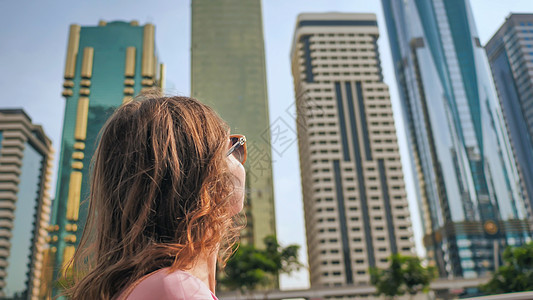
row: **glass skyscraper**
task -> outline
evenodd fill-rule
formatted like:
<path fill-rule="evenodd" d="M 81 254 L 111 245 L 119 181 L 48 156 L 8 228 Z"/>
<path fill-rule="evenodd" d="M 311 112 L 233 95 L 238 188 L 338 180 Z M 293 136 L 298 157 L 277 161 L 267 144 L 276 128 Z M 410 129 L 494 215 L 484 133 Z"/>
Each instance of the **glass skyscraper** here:
<path fill-rule="evenodd" d="M 529 206 L 533 208 L 533 72 L 530 72 L 533 68 L 533 14 L 511 14 L 485 47 L 498 93 L 502 109 L 509 131 L 510 138 L 518 165 L 519 172 L 521 176 L 524 189 L 529 199 Z"/>
<path fill-rule="evenodd" d="M 247 194 L 245 205 L 247 216 L 247 226 L 241 234 L 241 241 L 262 246 L 264 237 L 276 234 L 269 118 L 261 5 L 261 0 L 192 0 L 191 91 L 192 96 L 213 107 L 230 126 L 232 132 L 246 135 L 249 154 L 245 166 L 247 173 Z"/>
<path fill-rule="evenodd" d="M 129 23 L 117 21 L 108 23 L 101 21 L 98 26 L 87 26 L 71 25 L 68 43 L 63 86 L 63 95 L 66 101 L 55 199 L 53 204 L 51 225 L 49 234 L 50 246 L 46 254 L 47 260 L 47 287 L 52 288 L 52 281 L 57 278 L 61 269 L 70 261 L 79 242 L 87 216 L 89 189 L 89 165 L 96 146 L 98 133 L 108 118 L 119 105 L 130 100 L 133 95 L 160 84 L 159 70 L 164 69 L 157 65 L 154 36 L 156 31 L 153 24 L 140 25 L 135 20 Z M 50 290 L 42 292 L 47 294 Z"/>
<path fill-rule="evenodd" d="M 424 242 L 430 260 L 437 265 L 441 277 L 479 277 L 495 269 L 505 245 L 519 245 L 530 240 L 530 235 L 525 202 L 521 191 L 519 178 L 502 114 L 496 95 L 484 50 L 479 41 L 469 3 L 465 0 L 408 0 L 402 1 L 382 0 L 409 144 L 412 165 L 416 173 L 415 180 L 418 201 L 423 218 Z"/>
<path fill-rule="evenodd" d="M 49 191 L 53 154 L 51 142 L 44 132 L 41 126 L 35 125 L 22 109 L 0 109 L 0 299 L 33 299 L 39 295 L 42 277 L 43 253 L 46 242 L 46 230 L 48 226 L 51 202 Z"/>

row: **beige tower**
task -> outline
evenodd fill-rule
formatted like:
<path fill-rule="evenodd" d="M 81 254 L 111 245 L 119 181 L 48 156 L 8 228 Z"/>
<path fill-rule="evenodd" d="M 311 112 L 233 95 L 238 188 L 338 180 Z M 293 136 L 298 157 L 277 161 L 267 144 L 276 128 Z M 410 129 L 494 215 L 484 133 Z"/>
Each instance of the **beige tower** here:
<path fill-rule="evenodd" d="M 46 244 L 47 226 L 51 209 L 51 201 L 49 191 L 53 153 L 51 142 L 45 134 L 40 126 L 32 124 L 31 120 L 22 109 L 0 109 L 0 299 L 36 299 L 40 288 L 43 271 L 44 249 Z"/>
<path fill-rule="evenodd" d="M 383 82 L 377 43 L 379 33 L 375 14 L 326 13 L 322 14 L 300 14 L 297 20 L 291 56 L 295 89 L 300 160 L 311 286 L 366 285 L 370 284 L 369 267 L 387 267 L 387 257 L 394 253 L 414 255 L 414 247 L 403 175 L 388 88 Z"/>

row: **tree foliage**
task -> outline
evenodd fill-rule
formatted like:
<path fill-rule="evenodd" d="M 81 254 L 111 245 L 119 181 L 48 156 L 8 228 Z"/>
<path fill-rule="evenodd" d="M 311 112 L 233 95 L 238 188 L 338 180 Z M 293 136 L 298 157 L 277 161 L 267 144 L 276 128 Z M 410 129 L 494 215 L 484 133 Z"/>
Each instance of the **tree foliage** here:
<path fill-rule="evenodd" d="M 232 290 L 238 290 L 241 292 L 251 291 L 260 286 L 266 286 L 272 278 L 276 278 L 281 273 L 289 274 L 294 271 L 299 269 L 302 265 L 298 260 L 298 255 L 299 245 L 291 245 L 284 247 L 279 245 L 275 236 L 268 236 L 264 239 L 265 249 L 258 249 L 251 245 L 240 244 L 232 257 L 228 261 L 224 271 L 225 274 L 219 280 L 220 284 L 226 288 Z"/>
<path fill-rule="evenodd" d="M 499 267 L 497 271 L 493 275 L 490 281 L 486 284 L 480 287 L 482 291 L 488 294 L 494 294 L 527 291 L 533 290 L 533 242 L 517 247 L 507 247 L 503 254 L 503 266 Z"/>
<path fill-rule="evenodd" d="M 387 297 L 391 298 L 402 295 L 406 293 L 413 295 L 421 291 L 428 292 L 430 282 L 436 277 L 436 271 L 434 267 L 423 267 L 419 258 L 417 257 L 404 256 L 399 254 L 394 254 L 389 259 L 390 264 L 387 269 L 371 268 L 370 271 L 372 285 L 376 287 L 378 295 L 384 295 Z"/>

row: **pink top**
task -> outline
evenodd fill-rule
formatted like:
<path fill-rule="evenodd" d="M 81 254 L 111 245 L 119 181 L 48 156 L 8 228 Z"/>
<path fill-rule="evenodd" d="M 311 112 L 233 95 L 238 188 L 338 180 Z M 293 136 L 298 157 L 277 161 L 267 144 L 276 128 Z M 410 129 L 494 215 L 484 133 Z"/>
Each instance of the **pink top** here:
<path fill-rule="evenodd" d="M 142 278 L 122 292 L 118 299 L 123 300 L 141 300 L 150 299 L 173 300 L 219 300 L 210 290 L 204 282 L 190 274 L 180 270 L 170 273 L 168 268 L 163 268 Z"/>

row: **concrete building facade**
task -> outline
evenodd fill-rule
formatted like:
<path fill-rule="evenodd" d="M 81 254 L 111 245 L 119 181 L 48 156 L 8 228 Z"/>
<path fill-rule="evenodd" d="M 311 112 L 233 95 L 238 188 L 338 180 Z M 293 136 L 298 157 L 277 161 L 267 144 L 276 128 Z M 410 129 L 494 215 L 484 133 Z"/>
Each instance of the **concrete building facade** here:
<path fill-rule="evenodd" d="M 241 234 L 241 242 L 262 246 L 264 237 L 276 234 L 276 230 L 272 166 L 272 157 L 267 90 L 261 0 L 192 0 L 191 5 L 192 10 L 191 55 L 191 95 L 212 107 L 231 126 L 231 132 L 247 135 L 248 156 L 245 166 L 247 172 L 245 210 L 247 217 L 247 225 Z"/>
<path fill-rule="evenodd" d="M 383 81 L 377 42 L 379 35 L 375 14 L 322 13 L 311 13 L 298 15 L 291 53 L 292 67 L 296 99 L 297 127 L 311 287 L 325 286 L 370 285 L 369 267 L 388 267 L 387 257 L 396 253 L 414 255 L 414 245 L 401 163 L 388 87 Z"/>
<path fill-rule="evenodd" d="M 46 135 L 41 126 L 33 124 L 29 116 L 22 109 L 0 109 L 0 299 L 36 299 L 40 291 L 43 273 L 44 256 L 51 204 L 49 191 L 52 169 L 53 151 L 50 139 Z"/>

